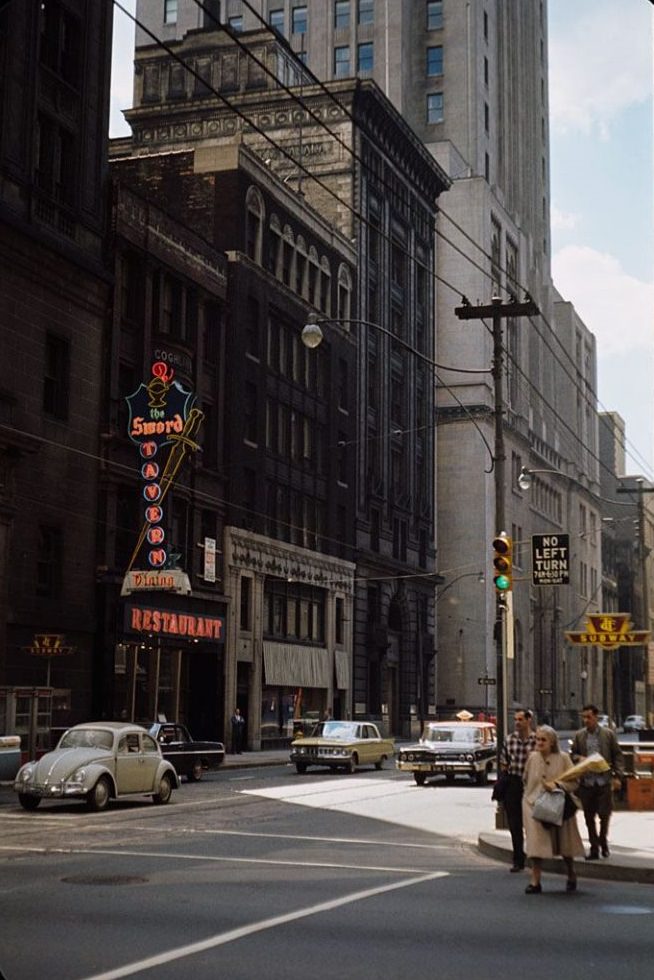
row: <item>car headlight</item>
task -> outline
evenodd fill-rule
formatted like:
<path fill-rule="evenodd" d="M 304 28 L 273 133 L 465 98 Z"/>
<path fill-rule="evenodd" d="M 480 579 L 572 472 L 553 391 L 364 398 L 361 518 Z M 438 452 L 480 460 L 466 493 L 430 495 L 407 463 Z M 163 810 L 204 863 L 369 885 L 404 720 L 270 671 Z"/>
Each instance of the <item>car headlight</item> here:
<path fill-rule="evenodd" d="M 467 754 L 465 758 L 466 758 L 466 761 L 470 762 L 474 761 L 474 755 L 472 754 Z"/>
<path fill-rule="evenodd" d="M 21 781 L 26 782 L 31 780 L 33 775 L 33 771 L 34 771 L 32 766 L 26 766 L 21 770 L 20 777 Z"/>
<path fill-rule="evenodd" d="M 82 767 L 73 773 L 72 777 L 71 777 L 70 781 L 82 783 L 86 777 L 86 770 Z"/>

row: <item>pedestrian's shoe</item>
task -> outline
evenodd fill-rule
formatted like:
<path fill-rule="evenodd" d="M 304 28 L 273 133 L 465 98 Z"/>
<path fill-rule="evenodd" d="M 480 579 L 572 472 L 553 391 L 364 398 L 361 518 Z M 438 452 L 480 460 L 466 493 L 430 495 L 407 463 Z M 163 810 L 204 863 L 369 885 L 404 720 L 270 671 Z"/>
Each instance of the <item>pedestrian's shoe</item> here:
<path fill-rule="evenodd" d="M 610 852 L 607 844 L 603 844 L 601 848 L 601 854 L 603 858 L 607 858 L 610 856 Z"/>
<path fill-rule="evenodd" d="M 530 894 L 539 894 L 542 892 L 542 888 L 541 884 L 530 884 L 525 888 L 525 894 L 529 895 Z"/>
<path fill-rule="evenodd" d="M 512 873 L 517 873 L 523 871 L 525 866 L 524 864 L 514 864 L 510 869 L 511 874 Z"/>
<path fill-rule="evenodd" d="M 591 848 L 585 859 L 589 861 L 592 860 L 599 860 L 599 852 L 597 849 Z"/>
<path fill-rule="evenodd" d="M 577 889 L 577 881 L 576 877 L 574 878 L 569 878 L 566 882 L 566 892 L 569 893 L 575 892 Z"/>

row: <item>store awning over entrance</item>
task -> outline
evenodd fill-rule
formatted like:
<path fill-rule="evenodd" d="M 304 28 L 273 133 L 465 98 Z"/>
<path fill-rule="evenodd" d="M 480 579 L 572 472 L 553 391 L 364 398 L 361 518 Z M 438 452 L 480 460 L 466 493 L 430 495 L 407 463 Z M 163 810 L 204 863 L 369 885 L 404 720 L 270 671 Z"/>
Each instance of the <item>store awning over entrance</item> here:
<path fill-rule="evenodd" d="M 267 641 L 263 641 L 263 647 L 265 684 L 269 686 L 321 688 L 328 688 L 331 674 L 331 659 L 328 649 Z"/>

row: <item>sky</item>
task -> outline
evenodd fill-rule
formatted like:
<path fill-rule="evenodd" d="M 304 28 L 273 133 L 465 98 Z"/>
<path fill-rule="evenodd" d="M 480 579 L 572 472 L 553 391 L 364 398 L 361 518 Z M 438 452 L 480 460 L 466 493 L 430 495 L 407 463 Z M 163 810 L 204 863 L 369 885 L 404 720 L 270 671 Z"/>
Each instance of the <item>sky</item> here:
<path fill-rule="evenodd" d="M 654 8 L 647 0 L 548 0 L 552 230 L 552 274 L 560 295 L 572 304 L 597 341 L 598 369 L 598 410 L 617 412 L 625 420 L 627 451 L 626 473 L 654 480 Z M 114 26 L 114 56 L 110 136 L 129 134 L 120 110 L 132 104 L 133 23 L 116 6 Z M 136 0 L 120 0 L 133 13 Z"/>
<path fill-rule="evenodd" d="M 549 0 L 549 54 L 552 232 L 552 273 L 557 289 L 573 306 L 597 339 L 599 410 L 618 412 L 626 422 L 627 455 L 626 473 L 654 480 L 654 130 L 654 6 L 646 0 Z"/>

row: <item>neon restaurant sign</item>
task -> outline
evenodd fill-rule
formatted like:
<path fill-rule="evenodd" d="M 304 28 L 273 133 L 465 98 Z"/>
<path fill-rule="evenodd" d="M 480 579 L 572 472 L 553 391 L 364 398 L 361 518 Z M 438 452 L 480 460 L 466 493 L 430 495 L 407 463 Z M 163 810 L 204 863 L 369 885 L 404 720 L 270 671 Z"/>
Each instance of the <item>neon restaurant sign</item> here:
<path fill-rule="evenodd" d="M 195 440 L 204 414 L 194 406 L 195 396 L 174 379 L 174 369 L 163 361 L 155 361 L 151 368 L 151 379 L 126 398 L 129 410 L 128 433 L 130 438 L 139 448 L 144 508 L 144 521 L 127 569 L 128 578 L 145 544 L 147 551 L 147 561 L 151 570 L 168 568 L 169 558 L 166 539 L 164 501 L 188 453 L 196 451 L 199 447 Z"/>

